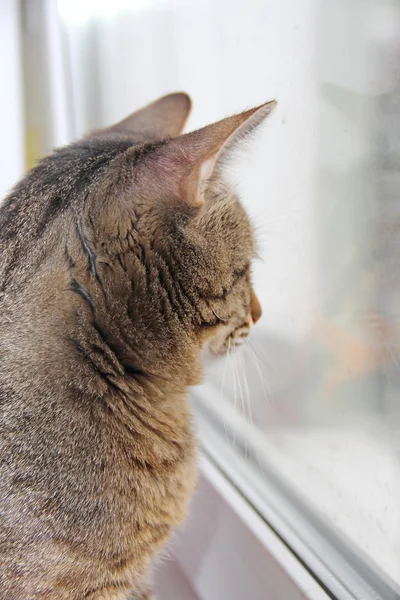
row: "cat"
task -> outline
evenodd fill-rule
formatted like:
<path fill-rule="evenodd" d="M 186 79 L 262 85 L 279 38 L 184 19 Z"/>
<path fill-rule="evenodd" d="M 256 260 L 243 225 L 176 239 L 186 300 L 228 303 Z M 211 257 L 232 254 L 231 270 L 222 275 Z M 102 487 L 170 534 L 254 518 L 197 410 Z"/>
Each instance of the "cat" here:
<path fill-rule="evenodd" d="M 275 106 L 275 100 L 185 135 L 181 134 L 192 104 L 189 97 L 182 92 L 163 97 L 110 128 L 99 130 L 43 159 L 16 186 L 0 208 L 0 598 L 4 600 L 117 600 L 153 598 L 148 570 L 154 557 L 168 541 L 171 530 L 183 521 L 196 480 L 196 446 L 188 403 L 188 388 L 202 381 L 201 355 L 205 347 L 218 354 L 242 342 L 262 312 L 251 282 L 251 262 L 256 250 L 251 223 L 235 194 L 221 180 L 221 166 L 235 145 L 257 128 Z"/>

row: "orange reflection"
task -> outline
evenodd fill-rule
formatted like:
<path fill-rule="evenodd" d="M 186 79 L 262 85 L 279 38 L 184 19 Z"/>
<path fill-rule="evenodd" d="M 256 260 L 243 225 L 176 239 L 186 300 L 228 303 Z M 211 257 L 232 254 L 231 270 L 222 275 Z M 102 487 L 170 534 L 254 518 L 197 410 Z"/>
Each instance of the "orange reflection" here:
<path fill-rule="evenodd" d="M 363 325 L 363 334 L 358 336 L 348 330 L 344 327 L 326 319 L 322 320 L 318 327 L 317 332 L 334 356 L 334 361 L 331 369 L 323 385 L 324 394 L 328 397 L 332 395 L 338 386 L 350 380 L 359 378 L 375 372 L 385 363 L 390 355 L 388 346 L 389 336 L 389 325 L 383 317 L 376 313 L 367 313 Z"/>

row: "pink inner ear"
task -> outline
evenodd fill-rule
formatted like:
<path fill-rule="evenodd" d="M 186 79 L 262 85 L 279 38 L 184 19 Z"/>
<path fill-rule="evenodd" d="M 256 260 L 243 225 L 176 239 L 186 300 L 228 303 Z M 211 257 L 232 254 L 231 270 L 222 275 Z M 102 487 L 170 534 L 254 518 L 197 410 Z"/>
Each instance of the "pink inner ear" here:
<path fill-rule="evenodd" d="M 226 150 L 229 151 L 234 144 L 260 124 L 275 106 L 276 102 L 271 102 L 228 118 L 193 132 L 169 140 L 159 148 L 145 160 L 143 166 L 146 171 L 145 176 L 148 182 L 162 191 L 167 191 L 192 206 L 200 206 L 204 203 L 203 190 L 203 185 L 212 175 L 219 156 Z"/>
<path fill-rule="evenodd" d="M 204 184 L 211 176 L 213 171 L 216 158 L 217 155 L 214 156 L 205 160 L 198 166 L 196 165 L 192 170 L 189 176 L 182 179 L 181 186 L 181 198 L 193 206 L 200 207 L 204 202 Z"/>
<path fill-rule="evenodd" d="M 217 153 L 215 155 L 209 158 L 202 162 L 198 170 L 196 170 L 197 180 L 196 188 L 193 192 L 193 196 L 191 199 L 190 203 L 196 206 L 201 206 L 205 201 L 204 197 L 205 185 L 206 181 L 210 179 L 212 175 L 217 157 Z"/>
<path fill-rule="evenodd" d="M 217 154 L 215 154 L 215 155 L 205 160 L 201 165 L 199 171 L 199 177 L 200 181 L 204 181 L 208 180 L 211 176 L 214 169 L 215 163 L 217 158 Z"/>
<path fill-rule="evenodd" d="M 204 184 L 212 175 L 218 155 L 215 151 L 213 155 L 202 160 L 198 156 L 190 157 L 185 155 L 182 148 L 168 148 L 168 143 L 158 151 L 145 162 L 146 168 L 149 172 L 146 176 L 164 192 L 167 190 L 172 195 L 178 198 L 183 202 L 195 207 L 200 207 L 204 202 Z"/>

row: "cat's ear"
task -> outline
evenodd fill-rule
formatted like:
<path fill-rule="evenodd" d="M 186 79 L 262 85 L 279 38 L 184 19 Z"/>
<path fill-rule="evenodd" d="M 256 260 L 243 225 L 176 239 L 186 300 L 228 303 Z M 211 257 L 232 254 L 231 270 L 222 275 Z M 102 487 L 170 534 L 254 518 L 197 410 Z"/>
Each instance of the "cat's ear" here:
<path fill-rule="evenodd" d="M 170 140 L 153 154 L 149 160 L 153 161 L 154 175 L 159 174 L 156 178 L 164 190 L 169 189 L 173 195 L 193 206 L 201 206 L 204 202 L 203 192 L 207 181 L 215 175 L 224 157 L 228 155 L 235 146 L 257 128 L 276 106 L 276 101 L 270 101 L 260 106 L 232 116 L 198 130 Z"/>
<path fill-rule="evenodd" d="M 163 97 L 137 111 L 121 121 L 110 127 L 96 132 L 91 135 L 118 134 L 126 134 L 130 135 L 139 141 L 156 141 L 179 135 L 183 129 L 191 110 L 191 98 L 185 93 L 174 93 Z"/>

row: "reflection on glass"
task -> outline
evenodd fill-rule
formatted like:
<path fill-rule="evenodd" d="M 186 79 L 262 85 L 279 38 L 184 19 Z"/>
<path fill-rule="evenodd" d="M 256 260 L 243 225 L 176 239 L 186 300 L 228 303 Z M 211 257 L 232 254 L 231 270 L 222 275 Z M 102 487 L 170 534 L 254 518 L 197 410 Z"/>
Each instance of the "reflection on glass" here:
<path fill-rule="evenodd" d="M 309 304 L 316 308 L 304 335 L 277 332 L 277 323 L 268 324 L 268 308 L 261 331 L 256 331 L 242 355 L 232 358 L 231 364 L 210 366 L 210 379 L 243 418 L 227 418 L 227 404 L 218 412 L 211 401 L 207 407 L 231 424 L 225 426 L 231 445 L 236 446 L 262 474 L 262 463 L 273 470 L 321 519 L 365 564 L 360 573 L 372 581 L 383 580 L 382 597 L 396 597 L 400 589 L 400 557 L 399 366 L 399 281 L 397 264 L 400 250 L 399 155 L 400 112 L 399 59 L 400 6 L 395 2 L 341 2 L 315 4 L 315 81 L 317 130 L 312 205 L 313 231 L 305 232 L 314 247 L 314 260 L 304 267 L 304 279 L 313 278 L 315 288 Z M 268 272 L 268 246 L 273 240 L 267 241 L 265 276 Z M 366 597 L 373 594 L 366 583 Z M 292 243 L 287 229 L 287 244 Z"/>

